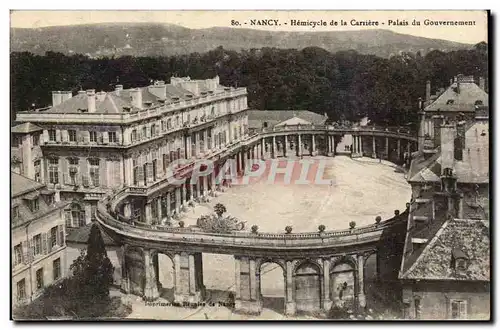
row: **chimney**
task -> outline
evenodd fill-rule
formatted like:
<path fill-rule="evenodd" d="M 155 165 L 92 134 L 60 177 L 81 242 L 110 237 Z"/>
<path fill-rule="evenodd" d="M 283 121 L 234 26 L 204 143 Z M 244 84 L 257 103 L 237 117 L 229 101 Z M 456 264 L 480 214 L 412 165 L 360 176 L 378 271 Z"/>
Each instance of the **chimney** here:
<path fill-rule="evenodd" d="M 121 91 L 123 90 L 123 85 L 116 85 L 115 88 L 115 92 L 117 96 L 119 96 Z"/>
<path fill-rule="evenodd" d="M 72 98 L 72 92 L 70 91 L 64 91 L 62 92 L 61 93 L 61 102 L 64 102 Z"/>
<path fill-rule="evenodd" d="M 52 91 L 52 106 L 54 107 L 58 105 L 62 102 L 62 95 L 60 91 Z"/>
<path fill-rule="evenodd" d="M 433 133 L 434 147 L 438 147 L 441 142 L 441 124 L 442 126 L 444 116 L 440 115 L 435 115 L 432 117 L 433 121 L 433 125 L 434 131 Z"/>
<path fill-rule="evenodd" d="M 479 86 L 482 90 L 486 92 L 485 85 L 485 79 L 484 77 L 480 77 L 479 80 Z"/>
<path fill-rule="evenodd" d="M 130 91 L 132 105 L 137 108 L 142 109 L 143 104 L 142 101 L 142 93 L 140 89 L 139 88 L 135 88 Z"/>
<path fill-rule="evenodd" d="M 426 97 L 425 101 L 427 105 L 428 104 L 430 103 L 431 89 L 431 84 L 430 80 L 427 80 L 426 85 Z"/>
<path fill-rule="evenodd" d="M 454 142 L 456 131 L 455 126 L 446 122 L 441 126 L 440 134 L 441 144 L 441 167 L 442 175 L 446 174 L 444 169 L 449 168 L 453 169 L 454 159 Z"/>
<path fill-rule="evenodd" d="M 103 102 L 105 99 L 107 93 L 103 91 L 99 92 L 96 94 L 97 98 L 99 101 L 99 102 Z"/>
<path fill-rule="evenodd" d="M 95 90 L 93 89 L 91 89 L 86 91 L 87 97 L 87 102 L 88 104 L 87 108 L 89 113 L 93 113 L 96 112 L 96 101 Z"/>

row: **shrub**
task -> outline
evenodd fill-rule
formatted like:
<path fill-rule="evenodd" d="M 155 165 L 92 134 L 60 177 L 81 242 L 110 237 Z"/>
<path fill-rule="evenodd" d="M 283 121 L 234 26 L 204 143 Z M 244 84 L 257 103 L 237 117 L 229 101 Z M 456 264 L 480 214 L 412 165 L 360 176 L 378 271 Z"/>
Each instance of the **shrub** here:
<path fill-rule="evenodd" d="M 227 211 L 226 207 L 221 203 L 217 203 L 214 207 L 214 212 L 220 217 Z"/>
<path fill-rule="evenodd" d="M 287 226 L 285 227 L 285 231 L 288 235 L 289 234 L 291 233 L 293 228 L 291 227 L 293 226 Z"/>
<path fill-rule="evenodd" d="M 354 229 L 356 225 L 356 222 L 355 221 L 351 221 L 350 223 L 349 221 L 349 225 L 350 229 Z"/>

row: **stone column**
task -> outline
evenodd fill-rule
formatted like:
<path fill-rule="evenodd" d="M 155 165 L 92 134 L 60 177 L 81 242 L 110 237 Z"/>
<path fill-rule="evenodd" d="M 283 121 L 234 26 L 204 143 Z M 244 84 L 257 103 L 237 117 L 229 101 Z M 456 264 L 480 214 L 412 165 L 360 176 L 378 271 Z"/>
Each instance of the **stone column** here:
<path fill-rule="evenodd" d="M 265 146 L 265 138 L 262 138 L 261 143 L 261 158 L 264 158 Z"/>
<path fill-rule="evenodd" d="M 187 192 L 186 185 L 182 185 L 178 187 L 179 193 L 180 206 L 181 205 L 183 205 L 188 201 L 186 200 L 187 196 Z"/>
<path fill-rule="evenodd" d="M 298 156 L 301 156 L 302 154 L 302 145 L 301 134 L 298 134 Z"/>
<path fill-rule="evenodd" d="M 359 138 L 359 144 L 358 142 L 359 148 L 359 152 L 360 156 L 363 156 L 363 145 L 362 136 L 357 137 Z"/>
<path fill-rule="evenodd" d="M 317 154 L 316 150 L 316 146 L 315 135 L 313 134 L 311 135 L 312 145 L 311 156 L 316 156 Z"/>
<path fill-rule="evenodd" d="M 246 162 L 245 157 L 246 151 L 243 151 L 240 153 L 241 157 L 241 161 L 240 166 L 241 164 L 240 173 L 242 173 L 244 171 Z"/>
<path fill-rule="evenodd" d="M 276 153 L 277 149 L 276 144 L 276 136 L 273 136 L 272 139 L 272 158 L 277 158 Z"/>
<path fill-rule="evenodd" d="M 376 158 L 376 139 L 374 135 L 372 138 L 372 158 Z"/>
<path fill-rule="evenodd" d="M 355 154 L 357 153 L 357 136 L 353 135 L 352 138 L 353 136 L 352 143 L 352 152 L 350 153 Z"/>
<path fill-rule="evenodd" d="M 203 297 L 202 290 L 202 284 L 199 279 L 202 278 L 198 272 L 202 272 L 201 261 L 202 253 L 195 253 L 189 254 L 185 252 L 180 253 L 176 253 L 174 257 L 174 274 L 175 272 L 174 302 L 180 304 L 196 304 L 202 301 Z"/>
<path fill-rule="evenodd" d="M 143 221 L 147 224 L 151 224 L 152 217 L 151 208 L 151 202 L 148 201 L 145 205 L 145 221 Z"/>
<path fill-rule="evenodd" d="M 161 224 L 162 216 L 163 218 L 162 211 L 162 196 L 159 196 L 157 199 L 157 205 L 156 203 L 157 211 L 157 223 Z"/>
<path fill-rule="evenodd" d="M 285 134 L 284 138 L 285 136 L 285 150 L 283 152 L 283 156 L 286 157 L 289 149 L 288 142 L 288 138 Z"/>
<path fill-rule="evenodd" d="M 323 262 L 324 277 L 323 280 L 323 291 L 324 295 L 323 300 L 323 309 L 327 312 L 329 311 L 332 305 L 332 302 L 330 298 L 330 259 L 324 259 Z"/>
<path fill-rule="evenodd" d="M 186 159 L 191 159 L 192 157 L 192 149 L 191 136 L 189 135 L 187 136 L 186 137 L 186 155 Z"/>
<path fill-rule="evenodd" d="M 389 139 L 387 136 L 385 139 L 385 149 L 386 159 L 389 159 Z"/>
<path fill-rule="evenodd" d="M 124 217 L 129 218 L 132 216 L 132 207 L 130 202 L 128 201 L 127 200 L 124 204 L 124 210 L 123 208 Z"/>
<path fill-rule="evenodd" d="M 401 140 L 399 139 L 397 139 L 397 160 L 399 161 L 401 158 Z"/>
<path fill-rule="evenodd" d="M 180 213 L 181 201 L 181 193 L 180 188 L 177 188 L 173 191 L 175 191 L 175 205 L 176 213 L 178 214 Z M 184 195 L 184 200 L 185 198 L 185 193 Z M 185 192 L 185 189 L 184 190 Z"/>
<path fill-rule="evenodd" d="M 357 278 L 358 284 L 358 299 L 359 307 L 364 308 L 366 305 L 366 299 L 364 289 L 364 257 L 362 254 L 357 256 L 358 266 L 358 274 Z"/>
<path fill-rule="evenodd" d="M 143 249 L 144 273 L 144 278 L 145 276 L 143 299 L 146 301 L 153 301 L 159 298 L 158 281 L 157 281 L 153 255 L 155 252 L 153 249 Z"/>
<path fill-rule="evenodd" d="M 258 292 L 256 268 L 255 259 L 247 257 L 239 257 L 235 256 L 235 311 L 250 314 L 260 314 L 262 307 L 260 292 Z"/>
<path fill-rule="evenodd" d="M 126 254 L 127 246 L 122 244 L 121 249 L 121 271 L 122 275 L 121 282 L 121 291 L 126 294 L 130 292 L 130 286 L 127 266 L 126 259 Z"/>
<path fill-rule="evenodd" d="M 166 217 L 170 217 L 171 215 L 171 192 L 167 192 L 166 195 Z"/>
<path fill-rule="evenodd" d="M 285 314 L 288 315 L 295 315 L 296 311 L 296 304 L 294 299 L 293 274 L 292 261 L 288 260 L 286 262 L 285 291 Z"/>
<path fill-rule="evenodd" d="M 328 156 L 332 156 L 332 148 L 333 150 L 331 137 L 330 135 L 326 135 L 327 145 L 327 154 Z"/>

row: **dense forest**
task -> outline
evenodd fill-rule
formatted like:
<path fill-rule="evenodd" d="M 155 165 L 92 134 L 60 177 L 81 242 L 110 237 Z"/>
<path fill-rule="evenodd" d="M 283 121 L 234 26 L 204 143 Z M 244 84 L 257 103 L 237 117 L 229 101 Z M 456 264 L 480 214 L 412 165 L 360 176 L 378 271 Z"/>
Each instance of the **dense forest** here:
<path fill-rule="evenodd" d="M 444 52 L 435 49 L 424 56 L 405 53 L 388 59 L 349 51 L 331 53 L 320 48 L 311 47 L 300 50 L 267 48 L 238 51 L 231 51 L 220 47 L 202 54 L 196 53 L 166 57 L 126 57 L 92 59 L 82 55 L 67 56 L 60 53 L 48 52 L 43 56 L 35 55 L 27 52 L 11 53 L 11 114 L 30 108 L 34 103 L 36 108 L 51 105 L 51 90 L 76 90 L 93 88 L 110 92 L 118 82 L 126 88 L 148 85 L 151 80 L 159 79 L 168 81 L 171 76 L 189 76 L 193 79 L 210 78 L 218 74 L 223 85 L 248 87 L 249 108 L 278 110 L 289 109 L 300 109 L 324 113 L 334 120 L 344 119 L 353 120 L 365 115 L 380 124 L 393 125 L 402 125 L 416 122 L 416 109 L 419 97 L 425 96 L 425 82 L 430 79 L 434 93 L 438 88 L 448 86 L 451 77 L 460 74 L 488 77 L 488 48 L 486 43 L 479 43 L 473 49 Z"/>

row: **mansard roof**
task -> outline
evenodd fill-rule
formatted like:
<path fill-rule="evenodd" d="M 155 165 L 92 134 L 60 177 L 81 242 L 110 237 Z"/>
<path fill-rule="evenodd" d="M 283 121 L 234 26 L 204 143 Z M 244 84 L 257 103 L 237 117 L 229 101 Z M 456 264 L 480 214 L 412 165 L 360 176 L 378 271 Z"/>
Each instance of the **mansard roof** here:
<path fill-rule="evenodd" d="M 477 220 L 451 219 L 446 221 L 432 238 L 415 261 L 406 269 L 400 277 L 401 279 L 422 280 L 447 280 L 470 281 L 490 281 L 490 253 L 489 222 Z M 456 272 L 452 266 L 452 259 L 458 248 L 461 256 L 466 256 L 469 261 L 469 265 L 466 272 Z"/>
<path fill-rule="evenodd" d="M 32 123 L 27 122 L 29 123 L 24 123 L 11 127 L 11 133 L 18 133 L 23 134 L 30 133 L 43 130 L 42 128 Z"/>
<path fill-rule="evenodd" d="M 488 105 L 488 94 L 477 85 L 476 85 L 471 77 L 458 77 L 457 80 L 440 95 L 438 96 L 436 100 L 427 106 L 424 110 L 427 112 L 433 112 L 437 111 L 446 112 L 452 111 L 453 112 L 466 112 L 475 111 L 477 106 L 484 106 Z"/>

